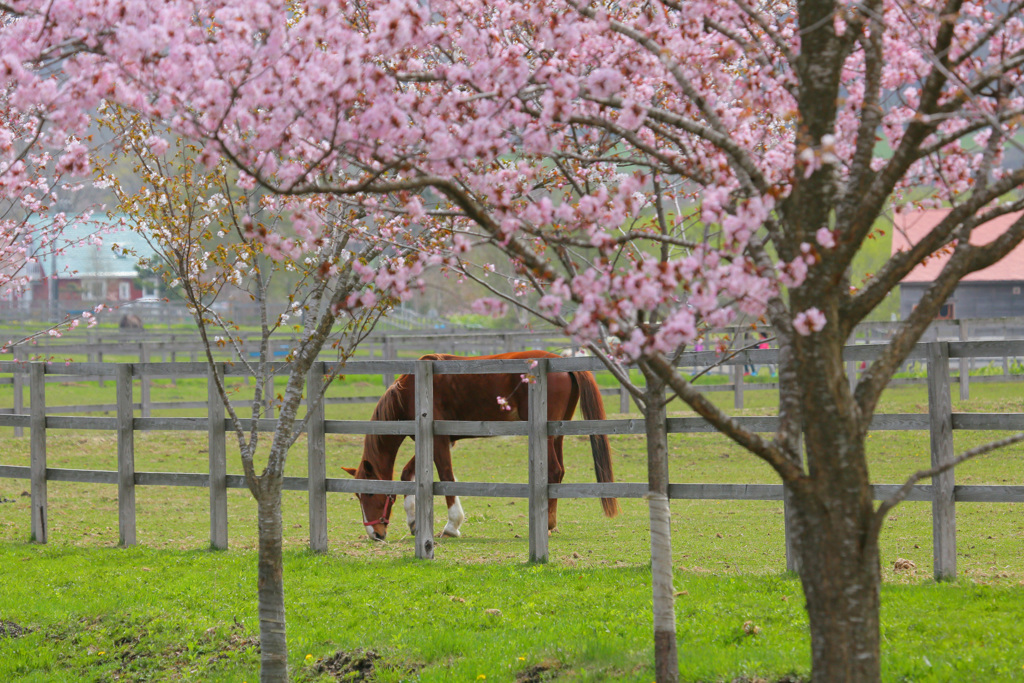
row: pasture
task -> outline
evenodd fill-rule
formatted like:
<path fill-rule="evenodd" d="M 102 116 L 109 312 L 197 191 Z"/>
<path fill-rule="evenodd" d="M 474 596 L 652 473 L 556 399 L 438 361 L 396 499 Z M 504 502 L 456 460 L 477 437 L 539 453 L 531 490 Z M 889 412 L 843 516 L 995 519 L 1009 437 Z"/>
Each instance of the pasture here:
<path fill-rule="evenodd" d="M 527 565 L 525 500 L 464 498 L 467 517 L 461 539 L 440 539 L 432 563 L 417 562 L 400 512 L 386 544 L 368 542 L 352 495 L 328 495 L 330 551 L 322 557 L 306 552 L 306 493 L 284 492 L 286 584 L 292 666 L 299 680 L 327 679 L 347 666 L 331 655 L 363 649 L 355 659 L 373 664 L 375 680 L 573 680 L 651 680 L 648 552 L 644 503 L 622 499 L 623 515 L 608 521 L 596 500 L 562 500 L 548 566 Z M 29 546 L 27 480 L 0 480 L 0 556 L 6 578 L 0 587 L 0 622 L 34 630 L 15 638 L 1 634 L 0 679 L 17 680 L 252 680 L 258 660 L 255 651 L 255 513 L 247 491 L 229 489 L 229 552 L 208 552 L 208 493 L 202 488 L 146 487 L 138 488 L 138 548 L 117 550 L 117 487 L 50 481 L 50 544 Z M 1015 617 L 1024 605 L 1024 520 L 1015 504 L 960 503 L 957 508 L 959 582 L 935 586 L 931 577 L 930 504 L 906 503 L 894 511 L 883 534 L 883 663 L 886 680 L 1024 680 L 1024 654 Z M 781 503 L 734 501 L 674 501 L 672 505 L 680 656 L 684 680 L 707 681 L 807 673 L 809 657 L 799 582 L 785 572 Z M 672 482 L 777 483 L 771 471 L 716 434 L 670 435 L 670 470 Z M 500 437 L 460 442 L 452 456 L 456 474 L 463 481 L 526 482 L 526 439 Z M 205 433 L 136 433 L 136 470 L 202 473 L 207 462 Z M 869 439 L 874 481 L 895 484 L 929 461 L 926 432 L 878 432 Z M 48 431 L 49 467 L 116 469 L 116 441 L 113 433 Z M 965 465 L 957 474 L 958 483 L 1019 484 L 1023 449 L 1019 446 Z M 954 411 L 1024 413 L 1024 394 L 1016 384 L 976 384 L 966 402 L 953 395 Z M 617 481 L 644 481 L 647 470 L 641 436 L 612 436 Z M 114 386 L 72 382 L 47 385 L 47 404 L 114 402 Z M 328 434 L 328 477 L 341 477 L 361 456 L 361 436 Z M 594 481 L 586 437 L 566 437 L 566 482 Z M 153 380 L 153 402 L 205 399 L 204 380 Z M 892 388 L 879 412 L 926 413 L 924 385 Z M 28 439 L 4 436 L 0 465 L 28 464 Z M 380 393 L 379 380 L 352 377 L 331 389 L 334 396 Z M 771 415 L 775 394 L 751 390 L 741 415 Z M 367 419 L 373 404 L 328 405 L 329 419 Z M 285 474 L 305 476 L 305 444 L 299 439 Z M 999 434 L 955 432 L 958 451 Z M 228 473 L 241 471 L 229 438 Z M 197 411 L 163 410 L 154 415 L 196 415 Z M 443 525 L 444 505 L 438 505 L 436 530 Z M 711 396 L 729 406 L 731 393 Z M 399 461 L 413 452 L 407 442 Z M 674 404 L 669 414 L 687 414 Z"/>

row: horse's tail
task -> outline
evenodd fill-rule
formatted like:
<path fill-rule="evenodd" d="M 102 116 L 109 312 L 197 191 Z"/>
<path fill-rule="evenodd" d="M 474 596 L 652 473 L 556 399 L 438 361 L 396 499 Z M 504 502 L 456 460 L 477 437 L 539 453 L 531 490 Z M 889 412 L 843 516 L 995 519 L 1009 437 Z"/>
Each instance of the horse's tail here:
<path fill-rule="evenodd" d="M 571 373 L 580 391 L 580 407 L 585 420 L 606 420 L 606 414 L 598 386 L 592 373 L 588 371 L 576 371 Z M 591 435 L 590 439 L 597 481 L 602 483 L 609 482 L 614 482 L 614 478 L 609 443 L 606 435 Z M 617 515 L 619 510 L 616 498 L 601 498 L 602 506 L 606 516 L 613 517 Z"/>

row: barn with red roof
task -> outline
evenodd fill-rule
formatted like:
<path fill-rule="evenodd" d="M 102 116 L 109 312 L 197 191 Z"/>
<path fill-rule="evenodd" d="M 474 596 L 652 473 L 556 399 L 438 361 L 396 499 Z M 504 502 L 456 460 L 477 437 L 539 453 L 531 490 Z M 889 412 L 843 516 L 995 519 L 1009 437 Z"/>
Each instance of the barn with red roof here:
<path fill-rule="evenodd" d="M 1012 317 L 1024 317 L 1024 245 L 1020 245 L 1000 261 L 987 268 L 967 275 L 941 309 L 938 319 L 958 319 Z M 895 226 L 892 243 L 892 253 L 905 250 L 914 245 L 949 213 L 948 208 L 897 213 L 894 219 Z M 949 259 L 949 254 L 939 254 L 928 259 L 909 273 L 900 283 L 900 316 L 905 320 Z M 1024 213 L 1018 212 L 997 218 L 982 225 L 973 231 L 970 243 L 980 245 L 986 244 L 1005 232 L 1012 223 L 1021 218 Z"/>

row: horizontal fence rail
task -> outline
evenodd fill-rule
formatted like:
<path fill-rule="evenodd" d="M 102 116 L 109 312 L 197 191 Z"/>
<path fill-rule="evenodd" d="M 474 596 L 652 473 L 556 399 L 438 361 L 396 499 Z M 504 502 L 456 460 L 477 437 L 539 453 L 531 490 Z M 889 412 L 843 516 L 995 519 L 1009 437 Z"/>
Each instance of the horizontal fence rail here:
<path fill-rule="evenodd" d="M 536 348 L 575 350 L 579 347 L 555 329 L 480 330 L 453 328 L 376 332 L 362 341 L 357 353 L 360 358 L 392 360 L 425 352 L 444 352 L 459 355 L 482 355 Z M 194 362 L 205 355 L 205 348 L 195 332 L 167 330 L 80 330 L 59 336 L 36 339 L 31 347 L 14 347 L 14 360 L 25 360 L 30 356 L 53 356 L 62 360 L 64 356 L 84 356 L 93 362 L 103 362 L 104 354 L 135 358 L 142 364 L 155 359 L 172 362 L 186 358 Z M 933 321 L 921 339 L 929 341 L 988 341 L 1020 338 L 1024 333 L 1024 317 L 985 319 Z M 888 340 L 901 323 L 869 322 L 859 324 L 851 335 L 849 344 L 867 344 Z M 737 347 L 759 345 L 749 327 L 739 326 L 725 330 Z M 271 360 L 284 358 L 297 341 L 286 334 L 272 340 L 269 350 Z M 260 340 L 251 333 L 238 332 L 239 343 L 250 357 L 256 358 Z M 742 387 L 719 386 L 704 388 L 708 391 L 737 391 L 737 407 L 742 407 Z M 1003 376 L 1011 376 L 1008 356 L 983 356 L 989 360 L 1002 360 Z M 960 382 L 961 398 L 968 398 L 969 387 L 967 379 Z M 734 369 L 733 383 L 742 382 L 743 373 L 737 365 Z M 762 362 L 759 355 L 743 355 L 746 363 Z M 384 371 L 384 385 L 390 384 L 394 376 Z M 147 411 L 146 390 L 143 386 L 142 410 Z M 975 377 L 974 382 L 994 381 L 986 377 Z M 765 327 L 760 330 L 770 336 L 772 329 Z M 897 384 L 913 380 L 894 380 Z M 227 353 L 214 349 L 215 355 Z"/>
<path fill-rule="evenodd" d="M 135 486 L 190 486 L 210 489 L 211 546 L 227 548 L 227 489 L 247 487 L 243 476 L 226 474 L 226 434 L 234 428 L 218 398 L 207 363 L 56 363 L 3 361 L 0 370 L 29 387 L 29 411 L 0 414 L 0 426 L 30 429 L 30 465 L 0 465 L 0 478 L 28 479 L 31 483 L 32 538 L 40 543 L 48 541 L 47 481 L 118 485 L 120 543 L 135 544 Z M 315 551 L 327 549 L 326 493 L 379 493 L 416 496 L 417 514 L 426 517 L 416 528 L 416 552 L 419 557 L 433 557 L 432 497 L 443 495 L 529 498 L 530 558 L 544 562 L 547 557 L 547 498 L 642 498 L 648 494 L 647 483 L 548 483 L 545 446 L 548 436 L 645 434 L 643 419 L 546 421 L 542 410 L 525 422 L 413 421 L 326 420 L 322 403 L 315 405 L 307 426 L 309 477 L 284 477 L 284 490 L 309 491 L 310 543 Z M 915 347 L 910 358 L 926 362 L 929 393 L 929 414 L 876 414 L 870 429 L 931 431 L 931 464 L 936 466 L 953 458 L 953 430 L 1024 431 L 1024 414 L 952 413 L 950 401 L 950 359 L 1024 356 L 1024 341 L 926 342 Z M 496 483 L 433 481 L 432 444 L 434 435 L 479 436 L 527 436 L 529 440 L 529 483 Z M 327 479 L 325 434 L 398 434 L 415 437 L 418 476 L 415 482 Z M 477 359 L 458 361 L 373 360 L 351 361 L 344 365 L 316 362 L 307 379 L 309 395 L 319 395 L 325 375 L 413 374 L 424 377 L 445 374 L 529 373 L 543 376 L 554 371 L 601 370 L 604 366 L 594 357 L 552 358 L 532 369 L 528 360 Z M 907 500 L 932 502 L 935 572 L 938 577 L 955 576 L 955 502 L 1024 503 L 1024 485 L 956 485 L 952 469 L 928 484 L 914 486 Z M 134 435 L 137 431 L 207 431 L 211 466 L 208 473 L 137 472 L 134 468 Z M 209 407 L 207 417 L 135 417 L 134 380 L 188 376 L 208 378 L 209 402 L 188 404 Z M 116 431 L 118 438 L 118 471 L 51 468 L 46 466 L 46 431 L 50 429 Z M 47 377 L 93 377 L 113 379 L 116 385 L 116 417 L 84 417 L 47 414 L 66 407 L 46 406 L 45 394 Z M 668 485 L 670 499 L 784 501 L 781 484 L 673 484 Z M 701 417 L 667 418 L 667 432 L 677 434 L 716 431 Z M 776 363 L 776 349 L 753 349 L 725 360 L 725 364 L 741 368 L 744 362 Z M 735 417 L 737 422 L 752 431 L 772 433 L 778 429 L 778 417 Z M 843 358 L 850 362 L 871 361 L 885 344 L 847 346 Z M 681 367 L 697 367 L 723 361 L 715 352 L 684 353 L 678 362 Z M 431 404 L 432 381 L 417 382 L 417 415 L 428 416 L 434 413 L 419 408 Z M 900 488 L 895 484 L 875 484 L 874 499 L 885 500 Z M 245 368 L 218 362 L 217 371 L 223 376 L 245 377 Z M 278 421 L 269 417 L 257 421 L 259 431 L 274 431 Z M 537 393 L 540 381 L 531 385 L 531 400 L 546 401 L 546 394 Z M 240 420 L 244 430 L 252 427 L 252 420 Z M 287 370 L 286 363 L 275 363 L 277 372 Z M 791 541 L 787 523 L 787 552 Z"/>
<path fill-rule="evenodd" d="M 950 379 L 959 386 L 961 400 L 969 399 L 969 384 L 1014 381 L 1024 381 L 1024 374 L 1011 374 L 1011 358 L 1015 368 L 1021 355 L 1021 342 L 998 340 L 949 342 L 949 357 L 955 360 L 960 374 Z M 724 359 L 721 355 L 709 351 L 683 354 L 678 366 L 695 371 L 717 365 L 728 378 L 727 383 L 696 386 L 700 392 L 734 392 L 734 409 L 744 409 L 746 391 L 778 388 L 777 382 L 746 381 L 743 370 L 749 365 L 777 365 L 778 349 L 751 348 Z M 141 378 L 139 402 L 132 405 L 148 418 L 153 410 L 204 408 L 206 402 L 155 402 L 150 399 L 152 378 L 162 378 L 176 382 L 178 377 L 205 376 L 207 363 L 194 361 L 148 362 L 148 358 L 159 354 L 155 349 L 167 347 L 180 349 L 180 345 L 140 345 L 137 353 L 132 350 L 133 338 L 130 334 L 123 342 L 129 346 L 118 355 L 137 355 L 141 362 L 132 364 L 134 376 Z M 530 340 L 539 348 L 569 344 L 567 340 L 532 332 L 480 333 L 453 333 L 438 336 L 406 335 L 420 346 L 430 341 L 447 340 L 450 344 L 461 345 L 482 340 L 485 345 L 499 341 L 492 351 L 528 348 Z M 85 381 L 98 381 L 102 387 L 104 381 L 113 377 L 113 363 L 87 362 L 48 364 L 44 382 L 49 383 L 67 382 L 69 375 Z M 392 361 L 351 360 L 343 371 L 348 374 L 381 375 L 386 388 L 398 373 L 411 373 L 413 360 L 398 360 L 393 346 L 384 356 Z M 881 344 L 864 344 L 845 347 L 844 354 L 851 383 L 857 379 L 860 364 L 876 357 Z M 26 375 L 15 372 L 9 377 L 0 376 L 0 385 L 14 384 L 15 402 L 13 408 L 0 408 L 0 415 L 23 413 L 20 388 Z M 1001 360 L 1001 375 L 971 376 L 969 372 L 972 360 L 981 358 Z M 66 413 L 112 411 L 117 407 L 112 404 L 88 404 L 71 406 L 47 406 L 49 413 Z M 326 405 L 376 403 L 380 395 L 325 398 Z M 602 395 L 618 396 L 619 412 L 628 412 L 631 400 L 625 388 L 602 388 Z M 600 369 L 604 368 L 594 360 L 576 358 L 563 369 Z M 925 384 L 926 377 L 893 379 L 889 386 Z M 227 375 L 251 379 L 243 367 L 228 365 Z M 926 360 L 920 349 L 908 358 L 908 364 Z M 267 395 L 264 406 L 268 415 L 273 415 L 274 399 Z M 287 362 L 271 362 L 276 373 L 287 371 Z M 61 364 L 68 369 L 60 373 L 51 369 Z M 26 362 L 23 358 L 14 362 L 22 366 Z M 0 368 L 12 367 L 0 360 Z M 174 357 L 175 351 L 159 355 Z M 25 350 L 17 350 L 16 355 L 25 355 Z M 120 337 L 112 337 L 108 342 L 113 343 Z"/>

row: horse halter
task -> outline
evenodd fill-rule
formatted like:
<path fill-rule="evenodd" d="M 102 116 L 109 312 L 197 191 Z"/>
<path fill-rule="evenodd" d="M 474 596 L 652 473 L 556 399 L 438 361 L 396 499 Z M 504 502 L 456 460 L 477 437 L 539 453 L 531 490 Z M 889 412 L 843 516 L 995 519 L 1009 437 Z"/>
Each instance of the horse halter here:
<path fill-rule="evenodd" d="M 363 522 L 364 526 L 374 526 L 380 524 L 386 526 L 389 524 L 389 519 L 392 507 L 396 499 L 396 494 L 385 494 L 386 500 L 384 510 L 380 518 L 375 520 L 367 521 Z M 366 494 L 370 496 L 375 494 Z"/>

